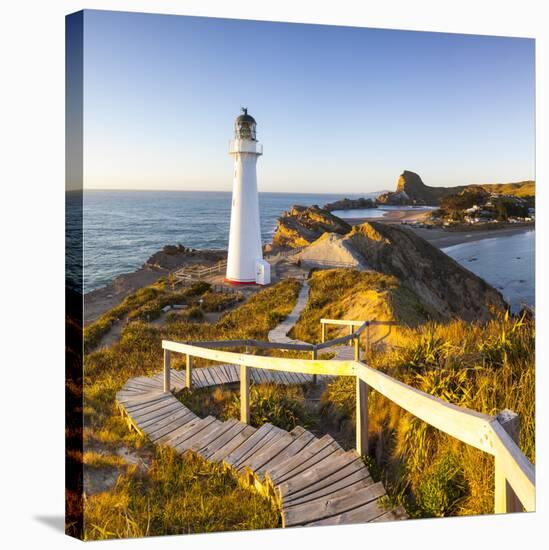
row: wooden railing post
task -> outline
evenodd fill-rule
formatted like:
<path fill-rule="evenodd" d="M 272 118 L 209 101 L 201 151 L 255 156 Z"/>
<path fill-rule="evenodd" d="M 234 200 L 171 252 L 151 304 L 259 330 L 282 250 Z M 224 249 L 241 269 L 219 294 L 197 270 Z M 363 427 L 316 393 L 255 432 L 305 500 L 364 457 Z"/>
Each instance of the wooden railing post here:
<path fill-rule="evenodd" d="M 171 361 L 171 355 L 170 350 L 164 348 L 164 374 L 163 389 L 165 393 L 169 393 L 171 389 L 170 387 L 171 383 L 170 379 L 171 369 L 170 365 Z"/>
<path fill-rule="evenodd" d="M 323 344 L 326 340 L 326 325 L 325 323 L 321 323 L 321 341 Z"/>
<path fill-rule="evenodd" d="M 349 335 L 352 335 L 354 331 L 353 329 L 353 325 L 351 324 L 349 324 Z M 349 345 L 351 346 L 353 345 L 353 341 L 351 340 L 349 340 Z"/>
<path fill-rule="evenodd" d="M 365 352 L 368 353 L 370 349 L 370 322 L 368 321 L 365 332 Z"/>
<path fill-rule="evenodd" d="M 363 456 L 368 454 L 368 385 L 357 376 L 356 379 L 356 449 L 359 455 Z"/>
<path fill-rule="evenodd" d="M 311 353 L 311 356 L 312 360 L 316 360 L 317 358 L 317 351 L 316 347 L 313 347 L 313 349 Z M 312 380 L 314 385 L 318 384 L 317 383 L 317 375 L 315 374 L 313 374 L 313 378 Z"/>
<path fill-rule="evenodd" d="M 186 382 L 185 387 L 190 390 L 192 387 L 192 367 L 193 359 L 192 355 L 188 354 L 186 356 L 186 369 L 185 380 Z"/>
<path fill-rule="evenodd" d="M 360 343 L 360 338 L 358 335 L 357 337 L 353 339 L 354 343 L 354 360 L 356 361 L 360 361 L 360 348 L 359 341 Z"/>
<path fill-rule="evenodd" d="M 240 365 L 240 400 L 241 402 L 240 421 L 249 425 L 250 421 L 249 391 L 249 368 L 245 365 Z"/>
<path fill-rule="evenodd" d="M 522 512 L 524 508 L 505 477 L 501 464 L 496 455 L 495 460 L 494 513 L 505 513 Z M 520 439 L 520 418 L 518 414 L 506 409 L 497 414 L 497 420 L 518 446 Z"/>

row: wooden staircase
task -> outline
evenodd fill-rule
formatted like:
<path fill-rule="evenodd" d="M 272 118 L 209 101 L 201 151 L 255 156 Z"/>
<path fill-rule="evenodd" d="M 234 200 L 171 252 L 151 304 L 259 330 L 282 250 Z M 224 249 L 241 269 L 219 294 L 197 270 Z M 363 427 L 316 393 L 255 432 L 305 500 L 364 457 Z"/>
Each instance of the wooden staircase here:
<path fill-rule="evenodd" d="M 281 510 L 283 527 L 358 523 L 402 519 L 406 517 L 403 510 L 390 510 L 383 507 L 384 488 L 381 482 L 375 482 L 356 451 L 346 451 L 329 435 L 318 437 L 300 426 L 288 432 L 268 423 L 256 428 L 233 419 L 221 421 L 212 416 L 200 418 L 181 403 L 174 395 L 163 391 L 163 372 L 151 377 L 139 377 L 129 380 L 116 396 L 118 405 L 132 427 L 155 443 L 169 446 L 182 455 L 189 452 L 196 453 L 208 461 L 221 464 L 233 471 L 244 485 L 254 488 L 274 501 Z M 192 370 L 193 387 L 208 387 L 239 382 L 239 369 L 232 364 Z M 252 369 L 249 376 L 255 383 L 302 384 L 312 382 L 312 375 Z M 171 369 L 172 392 L 181 391 L 185 384 L 185 372 Z"/>

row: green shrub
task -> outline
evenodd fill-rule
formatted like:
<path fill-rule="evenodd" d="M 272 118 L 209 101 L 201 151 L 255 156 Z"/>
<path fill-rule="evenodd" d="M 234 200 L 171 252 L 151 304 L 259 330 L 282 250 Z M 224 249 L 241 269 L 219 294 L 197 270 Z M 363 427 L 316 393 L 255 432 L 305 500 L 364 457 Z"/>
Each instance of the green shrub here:
<path fill-rule="evenodd" d="M 417 503 L 421 517 L 439 517 L 451 515 L 458 509 L 459 502 L 464 496 L 466 487 L 461 466 L 457 457 L 453 454 L 447 453 L 438 461 L 434 465 L 427 469 L 419 483 L 417 494 Z"/>
<path fill-rule="evenodd" d="M 282 429 L 289 431 L 300 425 L 306 428 L 312 426 L 313 421 L 305 406 L 303 389 L 299 386 L 283 386 L 272 384 L 264 384 L 258 385 L 252 384 L 250 390 L 250 422 L 254 427 L 259 427 L 266 423 L 270 423 Z M 240 393 L 235 393 L 227 405 L 225 414 L 227 418 L 240 418 Z"/>

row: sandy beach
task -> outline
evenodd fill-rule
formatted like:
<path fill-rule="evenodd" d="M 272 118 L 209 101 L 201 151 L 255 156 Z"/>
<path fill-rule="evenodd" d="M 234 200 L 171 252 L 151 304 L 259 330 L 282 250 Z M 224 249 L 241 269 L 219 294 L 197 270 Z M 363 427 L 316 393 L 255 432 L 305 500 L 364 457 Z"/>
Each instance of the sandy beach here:
<path fill-rule="evenodd" d="M 480 240 L 490 238 L 508 236 L 514 235 L 535 229 L 535 223 L 525 223 L 523 224 L 510 224 L 503 226 L 499 225 L 488 229 L 484 227 L 474 226 L 456 229 L 448 229 L 440 227 L 434 227 L 429 229 L 406 226 L 411 229 L 418 235 L 439 248 L 443 248 L 451 246 Z M 430 210 L 395 210 L 386 213 L 382 218 L 341 218 L 351 225 L 359 225 L 366 222 L 399 223 L 403 222 L 422 221 L 429 215 Z"/>

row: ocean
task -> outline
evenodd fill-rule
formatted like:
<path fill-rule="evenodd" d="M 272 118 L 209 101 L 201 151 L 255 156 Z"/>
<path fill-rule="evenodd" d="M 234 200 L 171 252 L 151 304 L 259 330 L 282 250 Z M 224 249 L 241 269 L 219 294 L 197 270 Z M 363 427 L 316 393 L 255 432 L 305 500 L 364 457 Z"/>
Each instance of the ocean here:
<path fill-rule="evenodd" d="M 442 250 L 462 265 L 480 277 L 484 279 L 501 292 L 510 305 L 513 312 L 520 310 L 523 305 L 534 307 L 535 303 L 535 230 L 509 236 L 489 238 L 444 248 Z"/>
<path fill-rule="evenodd" d="M 117 275 L 137 270 L 154 253 L 167 244 L 181 244 L 187 247 L 220 249 L 227 247 L 230 217 L 231 192 L 146 191 L 89 191 L 84 192 L 83 227 L 84 255 L 84 292 L 88 292 L 106 285 Z M 491 238 L 446 248 L 444 251 L 465 267 L 475 273 L 500 290 L 515 310 L 523 303 L 534 306 L 535 231 L 517 235 Z M 270 242 L 279 216 L 295 204 L 320 206 L 343 198 L 342 194 L 259 193 L 262 238 L 263 242 Z M 377 217 L 390 206 L 370 211 Z M 375 197 L 378 193 L 345 196 L 351 199 L 360 196 Z"/>
<path fill-rule="evenodd" d="M 83 229 L 84 235 L 84 293 L 106 285 L 117 275 L 137 270 L 153 254 L 167 244 L 181 244 L 186 247 L 218 249 L 227 248 L 230 220 L 231 192 L 145 191 L 91 191 L 84 191 Z M 342 198 L 342 194 L 259 193 L 262 239 L 264 243 L 271 242 L 278 217 L 286 210 L 297 204 L 308 206 L 315 204 L 320 206 Z M 367 195 L 345 195 L 349 198 L 355 198 L 359 196 L 376 197 L 379 193 Z"/>

